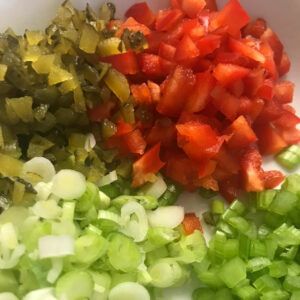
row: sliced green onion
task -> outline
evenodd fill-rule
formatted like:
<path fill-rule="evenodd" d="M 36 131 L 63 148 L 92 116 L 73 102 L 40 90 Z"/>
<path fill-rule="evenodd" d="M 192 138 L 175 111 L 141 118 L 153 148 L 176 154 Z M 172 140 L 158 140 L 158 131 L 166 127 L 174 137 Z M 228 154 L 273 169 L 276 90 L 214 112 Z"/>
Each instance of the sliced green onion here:
<path fill-rule="evenodd" d="M 98 215 L 98 219 L 113 221 L 115 223 L 119 225 L 121 225 L 123 224 L 123 220 L 122 219 L 118 214 L 108 211 L 103 210 L 99 210 Z"/>
<path fill-rule="evenodd" d="M 146 288 L 139 284 L 134 282 L 124 282 L 115 286 L 110 292 L 108 298 L 110 300 L 121 300 L 119 299 L 126 300 L 150 300 L 150 295 Z"/>
<path fill-rule="evenodd" d="M 122 195 L 112 200 L 112 205 L 116 206 L 116 207 L 120 208 L 124 205 L 129 202 L 136 201 L 142 205 L 145 209 L 150 210 L 157 208 L 158 204 L 157 199 L 151 196 L 147 195 L 144 196 L 140 195 L 128 196 L 130 195 Z"/>
<path fill-rule="evenodd" d="M 99 182 L 98 183 L 99 186 L 102 187 L 108 185 L 109 185 L 114 182 L 118 180 L 117 172 L 115 170 L 113 171 L 101 178 Z"/>
<path fill-rule="evenodd" d="M 284 167 L 291 170 L 297 167 L 300 163 L 300 146 L 298 145 L 293 145 L 284 150 L 279 154 L 278 154 L 276 158 L 279 164 L 280 164 Z"/>
<path fill-rule="evenodd" d="M 172 286 L 179 282 L 184 274 L 183 273 L 182 267 L 174 260 L 170 259 L 161 259 L 149 267 L 148 271 L 152 279 L 151 284 L 156 287 L 163 288 L 171 287 Z"/>
<path fill-rule="evenodd" d="M 18 300 L 18 299 L 13 293 L 7 292 L 3 292 L 5 293 L 0 293 L 0 300 Z"/>
<path fill-rule="evenodd" d="M 174 204 L 178 198 L 182 191 L 182 189 L 177 185 L 173 183 L 169 182 L 167 182 L 167 189 L 163 195 L 159 198 L 159 205 L 162 206 L 169 206 Z"/>
<path fill-rule="evenodd" d="M 42 259 L 47 258 L 62 257 L 70 255 L 72 255 L 75 253 L 74 246 L 74 241 L 73 237 L 65 235 L 59 236 L 52 236 L 48 235 L 50 236 L 44 236 L 40 238 L 38 242 L 39 252 L 39 257 Z"/>
<path fill-rule="evenodd" d="M 37 175 L 40 180 L 38 181 L 49 182 L 50 182 L 55 174 L 55 169 L 52 163 L 47 159 L 43 157 L 34 157 L 34 158 L 26 162 L 23 166 L 23 172 L 24 176 L 30 176 L 30 174 Z"/>
<path fill-rule="evenodd" d="M 40 289 L 32 291 L 26 295 L 23 299 L 24 300 L 38 300 L 43 299 L 52 300 L 56 300 L 55 296 L 54 295 L 54 289 L 52 288 L 42 288 L 44 289 Z"/>
<path fill-rule="evenodd" d="M 86 212 L 93 206 L 99 208 L 100 201 L 99 196 L 99 191 L 98 187 L 94 184 L 90 182 L 87 182 L 86 185 L 86 189 L 84 193 L 76 202 L 76 211 L 82 213 Z"/>
<path fill-rule="evenodd" d="M 146 238 L 149 226 L 148 223 L 146 211 L 142 205 L 136 202 L 129 202 L 122 206 L 121 211 L 121 217 L 123 221 L 123 225 L 121 229 L 121 232 L 128 236 L 132 237 L 135 242 L 140 242 L 144 240 Z"/>
<path fill-rule="evenodd" d="M 91 264 L 103 256 L 107 252 L 108 248 L 108 241 L 100 235 L 92 233 L 88 233 L 88 234 L 82 236 L 78 238 L 75 242 L 75 254 L 74 261 L 77 263 L 85 265 L 89 265 Z"/>
<path fill-rule="evenodd" d="M 110 197 L 109 197 L 103 192 L 99 190 L 99 208 L 104 209 L 109 207 L 111 201 Z"/>
<path fill-rule="evenodd" d="M 57 201 L 53 200 L 54 199 L 50 199 L 48 200 L 44 200 L 36 202 L 36 203 L 31 209 L 34 215 L 38 217 L 50 220 L 58 219 L 61 215 L 62 214 L 62 210 L 61 207 L 58 206 Z"/>
<path fill-rule="evenodd" d="M 167 185 L 161 175 L 157 176 L 157 180 L 153 183 L 149 183 L 144 186 L 140 191 L 143 195 L 149 195 L 157 199 L 161 197 L 166 191 L 167 189 Z"/>
<path fill-rule="evenodd" d="M 135 271 L 142 261 L 142 255 L 138 245 L 134 243 L 131 239 L 127 237 L 122 234 L 115 233 L 110 236 L 110 240 L 108 252 L 108 258 L 112 266 L 117 270 L 125 272 L 131 272 Z"/>
<path fill-rule="evenodd" d="M 198 192 L 201 197 L 207 199 L 209 199 L 217 195 L 217 192 L 216 192 L 212 190 L 203 188 L 199 188 Z"/>
<path fill-rule="evenodd" d="M 161 247 L 170 243 L 179 238 L 180 236 L 179 232 L 169 228 L 163 227 L 150 227 L 148 231 L 148 239 L 150 243 L 156 247 Z"/>
<path fill-rule="evenodd" d="M 181 224 L 184 218 L 184 210 L 182 207 L 178 206 L 169 206 L 165 207 L 160 207 L 155 210 L 148 213 L 148 218 L 149 222 L 152 227 L 160 227 L 175 228 Z"/>
<path fill-rule="evenodd" d="M 52 284 L 56 281 L 62 272 L 63 268 L 63 259 L 61 258 L 53 258 L 51 259 L 52 267 L 48 273 L 47 276 L 47 281 Z"/>
<path fill-rule="evenodd" d="M 84 193 L 86 190 L 87 185 L 85 177 L 80 173 L 76 171 L 70 170 L 60 170 L 53 178 L 53 180 L 52 193 L 58 197 L 65 200 L 72 200 L 80 198 Z"/>
<path fill-rule="evenodd" d="M 74 300 L 88 298 L 89 300 L 92 295 L 94 288 L 94 283 L 92 277 L 89 273 L 82 271 L 72 271 L 63 275 L 57 282 L 56 287 L 56 295 L 59 299 L 63 299 Z"/>

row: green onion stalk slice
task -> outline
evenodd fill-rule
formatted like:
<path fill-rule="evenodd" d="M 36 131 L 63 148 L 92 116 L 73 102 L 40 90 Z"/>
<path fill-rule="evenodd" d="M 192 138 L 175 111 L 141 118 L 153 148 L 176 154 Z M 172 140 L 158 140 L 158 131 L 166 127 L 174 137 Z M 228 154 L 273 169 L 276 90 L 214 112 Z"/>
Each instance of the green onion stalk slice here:
<path fill-rule="evenodd" d="M 61 199 L 68 200 L 72 200 L 80 198 L 84 193 L 86 190 L 87 185 L 85 177 L 80 173 L 76 171 L 72 170 L 69 170 L 65 169 L 67 170 L 62 170 L 60 171 L 53 177 L 52 182 L 53 182 L 52 191 L 53 194 Z"/>
<path fill-rule="evenodd" d="M 39 299 L 48 300 L 56 300 L 56 297 L 54 296 L 55 292 L 53 288 L 42 288 L 44 289 L 40 289 L 29 292 L 23 299 L 24 300 L 41 300 Z"/>
<path fill-rule="evenodd" d="M 155 210 L 148 213 L 148 218 L 149 224 L 153 227 L 162 227 L 171 228 L 171 229 L 175 228 L 181 224 L 184 218 L 184 208 L 179 206 L 167 206 L 165 207 L 160 207 Z"/>
<path fill-rule="evenodd" d="M 149 226 L 146 212 L 143 206 L 140 204 L 136 202 L 129 202 L 124 205 L 121 209 L 121 217 L 125 225 L 121 227 L 121 232 L 128 236 L 129 236 L 133 238 L 135 242 L 140 242 L 144 240 L 146 238 Z"/>
<path fill-rule="evenodd" d="M 121 300 L 119 299 L 126 300 L 150 300 L 150 295 L 146 288 L 138 283 L 134 282 L 124 282 L 115 286 L 110 292 L 108 298 L 110 300 Z"/>
<path fill-rule="evenodd" d="M 0 300 L 18 300 L 18 299 L 13 293 L 7 292 L 3 292 L 5 293 L 0 293 Z"/>
<path fill-rule="evenodd" d="M 157 199 L 158 199 L 166 192 L 167 188 L 168 188 L 166 183 L 162 177 L 161 175 L 157 176 L 157 180 L 153 183 L 146 184 L 146 185 L 142 187 L 140 191 L 142 194 L 151 196 Z"/>

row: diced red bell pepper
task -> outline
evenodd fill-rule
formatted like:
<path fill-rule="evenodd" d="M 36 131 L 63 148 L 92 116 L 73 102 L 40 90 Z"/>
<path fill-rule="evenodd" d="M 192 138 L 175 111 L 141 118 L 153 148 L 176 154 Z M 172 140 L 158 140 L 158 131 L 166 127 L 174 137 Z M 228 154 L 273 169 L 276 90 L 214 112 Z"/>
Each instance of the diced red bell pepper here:
<path fill-rule="evenodd" d="M 214 51 L 220 47 L 221 43 L 221 36 L 212 34 L 206 35 L 208 36 L 203 37 L 196 42 L 196 44 L 199 50 L 199 54 L 202 58 L 203 57 L 214 52 Z"/>
<path fill-rule="evenodd" d="M 217 160 L 218 164 L 218 166 L 227 172 L 230 176 L 233 174 L 238 174 L 240 168 L 238 160 L 236 154 L 233 153 L 232 150 L 227 148 L 225 143 L 221 148 L 215 159 Z"/>
<path fill-rule="evenodd" d="M 168 75 L 173 72 L 176 67 L 177 64 L 175 62 L 167 60 L 166 59 L 160 58 L 160 63 L 162 72 L 164 75 Z"/>
<path fill-rule="evenodd" d="M 219 187 L 218 183 L 214 177 L 212 176 L 207 176 L 207 177 L 199 179 L 198 183 L 197 181 L 197 186 L 214 191 L 219 191 Z"/>
<path fill-rule="evenodd" d="M 279 185 L 281 183 L 282 183 L 285 177 L 282 173 L 282 172 L 274 170 L 275 171 L 268 171 L 264 172 L 263 176 L 264 180 L 265 189 L 273 189 Z"/>
<path fill-rule="evenodd" d="M 241 97 L 240 99 L 240 103 L 239 114 L 244 115 L 247 119 L 249 121 L 252 123 L 255 121 L 262 111 L 264 107 L 265 104 L 263 100 L 258 98 L 256 99 L 250 99 L 246 97 Z"/>
<path fill-rule="evenodd" d="M 150 91 L 151 97 L 154 103 L 158 103 L 160 101 L 161 93 L 160 86 L 154 82 L 153 82 L 149 80 L 147 82 L 148 87 Z"/>
<path fill-rule="evenodd" d="M 268 43 L 272 49 L 274 53 L 274 60 L 277 65 L 279 65 L 281 61 L 283 53 L 283 49 L 284 49 L 283 45 L 275 32 L 274 32 L 269 28 L 267 28 L 261 37 L 261 40 Z"/>
<path fill-rule="evenodd" d="M 159 56 L 154 54 L 142 53 L 139 57 L 139 61 L 140 67 L 142 71 L 145 75 L 151 76 L 158 77 L 163 75 L 163 71 L 161 65 L 161 60 Z"/>
<path fill-rule="evenodd" d="M 155 26 L 156 30 L 159 31 L 167 31 L 171 29 L 183 18 L 183 14 L 181 10 L 177 9 L 172 9 L 168 8 L 170 9 L 159 10 L 156 21 Z"/>
<path fill-rule="evenodd" d="M 247 45 L 241 41 L 235 40 L 237 39 L 230 38 L 228 44 L 230 49 L 234 52 L 239 53 L 244 56 L 254 60 L 255 61 L 262 63 L 265 63 L 266 59 L 264 55 L 262 53 L 255 49 Z"/>
<path fill-rule="evenodd" d="M 213 99 L 213 103 L 216 108 L 230 120 L 234 120 L 236 117 L 239 110 L 240 103 L 238 98 L 229 93 L 223 88 L 219 86 L 216 86 L 213 90 L 211 94 L 211 95 Z"/>
<path fill-rule="evenodd" d="M 260 87 L 261 88 L 263 86 L 265 78 L 265 70 L 262 68 L 259 68 L 251 70 L 247 77 L 244 79 L 245 85 L 245 94 L 250 97 L 252 97 L 256 95 Z"/>
<path fill-rule="evenodd" d="M 241 28 L 248 24 L 250 17 L 241 5 L 238 0 L 230 0 L 224 7 L 224 8 L 215 14 L 212 19 L 210 24 L 211 30 L 215 30 L 221 27 L 225 27 L 228 33 L 235 37 L 239 37 Z"/>
<path fill-rule="evenodd" d="M 124 142 L 124 144 L 129 153 L 143 155 L 146 147 L 146 143 L 144 139 L 140 130 L 138 129 L 136 129 L 131 132 L 123 136 L 122 138 Z"/>
<path fill-rule="evenodd" d="M 280 117 L 282 111 L 282 107 L 281 106 L 278 102 L 273 99 L 269 101 L 266 101 L 263 109 L 257 120 L 259 124 L 260 123 L 264 123 L 268 122 L 273 121 Z"/>
<path fill-rule="evenodd" d="M 250 35 L 256 38 L 260 38 L 266 30 L 267 28 L 267 24 L 265 20 L 261 18 L 259 18 L 249 23 L 242 31 L 244 36 L 246 36 Z"/>
<path fill-rule="evenodd" d="M 168 118 L 162 118 L 157 120 L 156 120 L 155 124 L 150 130 L 146 138 L 147 143 L 151 145 L 152 145 L 156 144 L 160 142 L 163 147 L 171 147 L 175 145 L 176 139 L 176 129 L 174 123 Z"/>
<path fill-rule="evenodd" d="M 268 73 L 267 77 L 271 77 L 273 80 L 277 80 L 278 76 L 277 68 L 274 59 L 274 53 L 272 49 L 268 43 L 264 42 L 262 42 L 260 46 L 260 51 L 264 56 L 265 57 L 265 61 L 263 64 L 263 66 Z"/>
<path fill-rule="evenodd" d="M 280 77 L 283 76 L 289 72 L 291 65 L 291 63 L 289 57 L 286 52 L 283 52 L 283 53 L 280 64 L 278 66 L 278 73 Z"/>
<path fill-rule="evenodd" d="M 220 194 L 230 203 L 231 203 L 238 198 L 240 189 L 240 181 L 238 177 L 239 176 L 232 176 L 228 178 L 223 180 L 219 183 L 220 190 Z"/>
<path fill-rule="evenodd" d="M 205 34 L 205 29 L 203 25 L 201 24 L 200 23 L 198 19 L 184 19 L 181 24 L 183 33 L 186 35 L 188 35 L 195 41 L 204 36 Z"/>
<path fill-rule="evenodd" d="M 206 0 L 206 8 L 211 11 L 217 11 L 218 7 L 217 9 L 217 5 L 216 0 Z"/>
<path fill-rule="evenodd" d="M 110 117 L 113 109 L 116 107 L 116 103 L 112 101 L 106 101 L 102 103 L 98 105 L 97 105 L 90 109 L 88 109 L 87 113 L 90 121 L 93 122 L 100 122 L 104 120 L 105 119 Z"/>
<path fill-rule="evenodd" d="M 241 159 L 241 174 L 243 179 L 243 183 L 244 189 L 248 192 L 256 192 L 263 191 L 264 189 L 264 183 L 263 172 L 261 168 L 262 164 L 262 158 L 259 152 L 256 148 L 250 147 L 245 151 Z"/>
<path fill-rule="evenodd" d="M 181 2 L 181 6 L 182 10 L 188 17 L 193 18 L 197 17 L 198 14 L 203 10 L 206 5 L 206 1 L 204 0 L 182 0 Z"/>
<path fill-rule="evenodd" d="M 189 190 L 194 190 L 198 183 L 199 163 L 196 162 L 189 159 L 184 153 L 180 152 L 170 152 L 166 154 L 166 163 L 165 174 L 170 178 L 175 181 L 179 183 Z"/>
<path fill-rule="evenodd" d="M 273 124 L 277 127 L 289 129 L 287 128 L 293 128 L 297 126 L 300 122 L 300 118 L 293 113 L 285 110 L 283 110 L 282 113 L 279 118 L 273 121 Z"/>
<path fill-rule="evenodd" d="M 231 148 L 239 149 L 244 148 L 257 141 L 257 137 L 247 121 L 244 116 L 240 116 L 230 125 L 226 131 L 227 134 L 232 136 L 228 142 L 228 146 Z"/>
<path fill-rule="evenodd" d="M 191 38 L 187 35 L 186 34 L 178 44 L 175 55 L 175 59 L 178 63 L 179 62 L 194 58 L 199 56 L 199 51 L 197 47 Z"/>
<path fill-rule="evenodd" d="M 138 73 L 139 72 L 139 68 L 136 53 L 130 50 L 128 52 L 120 54 L 104 57 L 99 58 L 103 62 L 110 63 L 112 66 L 114 68 L 120 72 L 126 75 L 133 75 Z"/>
<path fill-rule="evenodd" d="M 170 0 L 170 3 L 172 8 L 181 9 L 181 0 Z"/>
<path fill-rule="evenodd" d="M 148 43 L 148 47 L 147 51 L 150 53 L 157 53 L 158 50 L 161 43 L 166 40 L 166 33 L 163 32 L 153 31 L 146 37 Z"/>
<path fill-rule="evenodd" d="M 210 94 L 214 86 L 215 81 L 210 71 L 205 72 L 196 74 L 196 83 L 191 93 L 187 98 L 186 103 L 184 110 L 191 113 L 199 112 L 205 108 L 207 104 L 210 99 Z"/>
<path fill-rule="evenodd" d="M 271 124 L 261 124 L 255 128 L 255 131 L 257 135 L 258 139 L 258 144 L 260 151 L 263 155 L 275 154 L 287 147 L 287 143 L 280 136 L 272 126 Z"/>
<path fill-rule="evenodd" d="M 213 74 L 214 76 L 219 82 L 222 86 L 227 86 L 231 84 L 240 79 L 242 79 L 248 75 L 250 71 L 249 69 L 237 65 L 229 64 L 223 64 L 219 63 L 214 69 Z"/>
<path fill-rule="evenodd" d="M 230 93 L 239 98 L 240 97 L 244 94 L 245 89 L 245 85 L 244 81 L 240 79 L 230 84 L 228 88 Z"/>
<path fill-rule="evenodd" d="M 213 174 L 216 169 L 217 163 L 215 160 L 205 160 L 201 162 L 199 170 L 198 177 L 200 179 L 204 178 Z"/>
<path fill-rule="evenodd" d="M 277 133 L 281 136 L 288 145 L 291 145 L 296 144 L 300 142 L 300 130 L 296 128 L 283 129 L 281 128 L 276 128 Z"/>
<path fill-rule="evenodd" d="M 127 11 L 125 14 L 125 15 L 127 18 L 132 17 L 137 21 L 140 23 L 145 25 L 149 27 L 150 26 L 154 23 L 155 19 L 155 15 L 154 14 L 146 2 L 141 2 L 139 3 L 133 4 Z"/>
<path fill-rule="evenodd" d="M 146 83 L 141 83 L 143 84 L 132 84 L 130 87 L 131 92 L 134 99 L 134 102 L 137 104 L 149 105 L 152 104 L 152 98 L 149 87 L 148 86 Z"/>
<path fill-rule="evenodd" d="M 117 131 L 115 135 L 116 136 L 121 137 L 119 136 L 123 136 L 133 131 L 134 129 L 134 128 L 131 124 L 124 122 L 124 120 L 122 119 L 117 122 Z"/>
<path fill-rule="evenodd" d="M 178 146 L 184 150 L 184 151 L 190 159 L 201 162 L 203 160 L 211 158 L 215 156 L 219 151 L 224 141 L 224 137 L 219 137 L 213 129 L 209 125 L 196 122 L 187 122 L 189 123 L 175 125 L 178 133 L 177 136 Z"/>
<path fill-rule="evenodd" d="M 275 85 L 275 98 L 281 103 L 288 103 L 292 102 L 294 93 L 295 84 L 289 81 L 281 81 Z"/>
<path fill-rule="evenodd" d="M 125 29 L 127 29 L 134 32 L 140 32 L 144 34 L 146 36 L 150 34 L 151 32 L 151 30 L 146 26 L 145 25 L 138 22 L 133 18 L 131 17 L 129 17 L 120 27 L 116 34 L 117 37 L 121 37 Z"/>
<path fill-rule="evenodd" d="M 194 231 L 198 230 L 202 232 L 203 232 L 200 220 L 196 215 L 195 213 L 186 213 L 183 221 L 182 224 L 185 235 L 190 235 L 194 233 Z"/>
<path fill-rule="evenodd" d="M 256 94 L 256 96 L 262 99 L 267 100 L 272 100 L 274 96 L 274 81 L 270 79 L 265 79 L 262 85 L 258 90 Z"/>
<path fill-rule="evenodd" d="M 162 96 L 160 102 L 158 103 L 157 110 L 163 115 L 173 117 L 179 115 L 183 108 L 185 104 L 185 98 L 189 94 L 195 83 L 195 76 L 192 71 L 181 66 L 177 66 L 174 71 L 166 81 Z"/>
<path fill-rule="evenodd" d="M 173 46 L 169 44 L 162 42 L 161 43 L 159 47 L 158 55 L 162 58 L 170 61 L 174 60 L 175 55 L 176 51 L 176 47 Z"/>
<path fill-rule="evenodd" d="M 132 185 L 133 187 L 137 187 L 142 185 L 153 178 L 158 171 L 165 165 L 165 163 L 161 161 L 159 156 L 160 150 L 160 144 L 158 144 L 154 146 L 144 154 L 141 158 L 134 162 L 133 167 L 133 178 Z"/>

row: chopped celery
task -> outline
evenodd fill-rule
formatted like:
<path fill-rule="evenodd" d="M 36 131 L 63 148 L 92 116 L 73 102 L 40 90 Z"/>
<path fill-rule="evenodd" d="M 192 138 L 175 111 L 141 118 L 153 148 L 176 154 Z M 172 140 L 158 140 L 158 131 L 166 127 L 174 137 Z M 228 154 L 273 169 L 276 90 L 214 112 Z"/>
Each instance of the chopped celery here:
<path fill-rule="evenodd" d="M 243 260 L 237 257 L 236 257 L 227 262 L 223 265 L 222 265 L 220 270 L 219 272 L 219 276 L 222 280 L 229 288 L 233 288 L 234 287 L 246 278 L 246 265 Z"/>
<path fill-rule="evenodd" d="M 298 145 L 292 145 L 278 154 L 276 158 L 279 164 L 280 164 L 284 167 L 291 170 L 297 167 L 300 163 L 300 146 Z"/>
<path fill-rule="evenodd" d="M 273 261 L 269 267 L 269 272 L 270 276 L 274 277 L 275 278 L 280 278 L 286 276 L 288 272 L 288 268 L 287 264 L 283 261 Z"/>
<path fill-rule="evenodd" d="M 297 196 L 290 192 L 286 191 L 281 191 L 277 192 L 273 200 L 268 209 L 271 211 L 280 215 L 286 215 L 287 213 L 295 208 L 298 201 L 298 200 Z"/>
<path fill-rule="evenodd" d="M 215 299 L 215 291 L 209 288 L 198 288 L 193 292 L 192 299 L 195 300 L 210 300 Z"/>

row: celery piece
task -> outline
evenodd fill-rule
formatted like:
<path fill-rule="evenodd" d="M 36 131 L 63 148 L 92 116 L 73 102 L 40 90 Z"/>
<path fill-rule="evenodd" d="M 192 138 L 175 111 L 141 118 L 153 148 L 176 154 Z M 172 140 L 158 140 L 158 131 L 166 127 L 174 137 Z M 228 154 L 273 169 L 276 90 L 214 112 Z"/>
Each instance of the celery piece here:
<path fill-rule="evenodd" d="M 219 272 L 219 276 L 222 280 L 229 288 L 233 288 L 234 287 L 246 278 L 246 264 L 241 258 L 237 257 L 231 260 L 224 263 L 221 267 Z"/>

